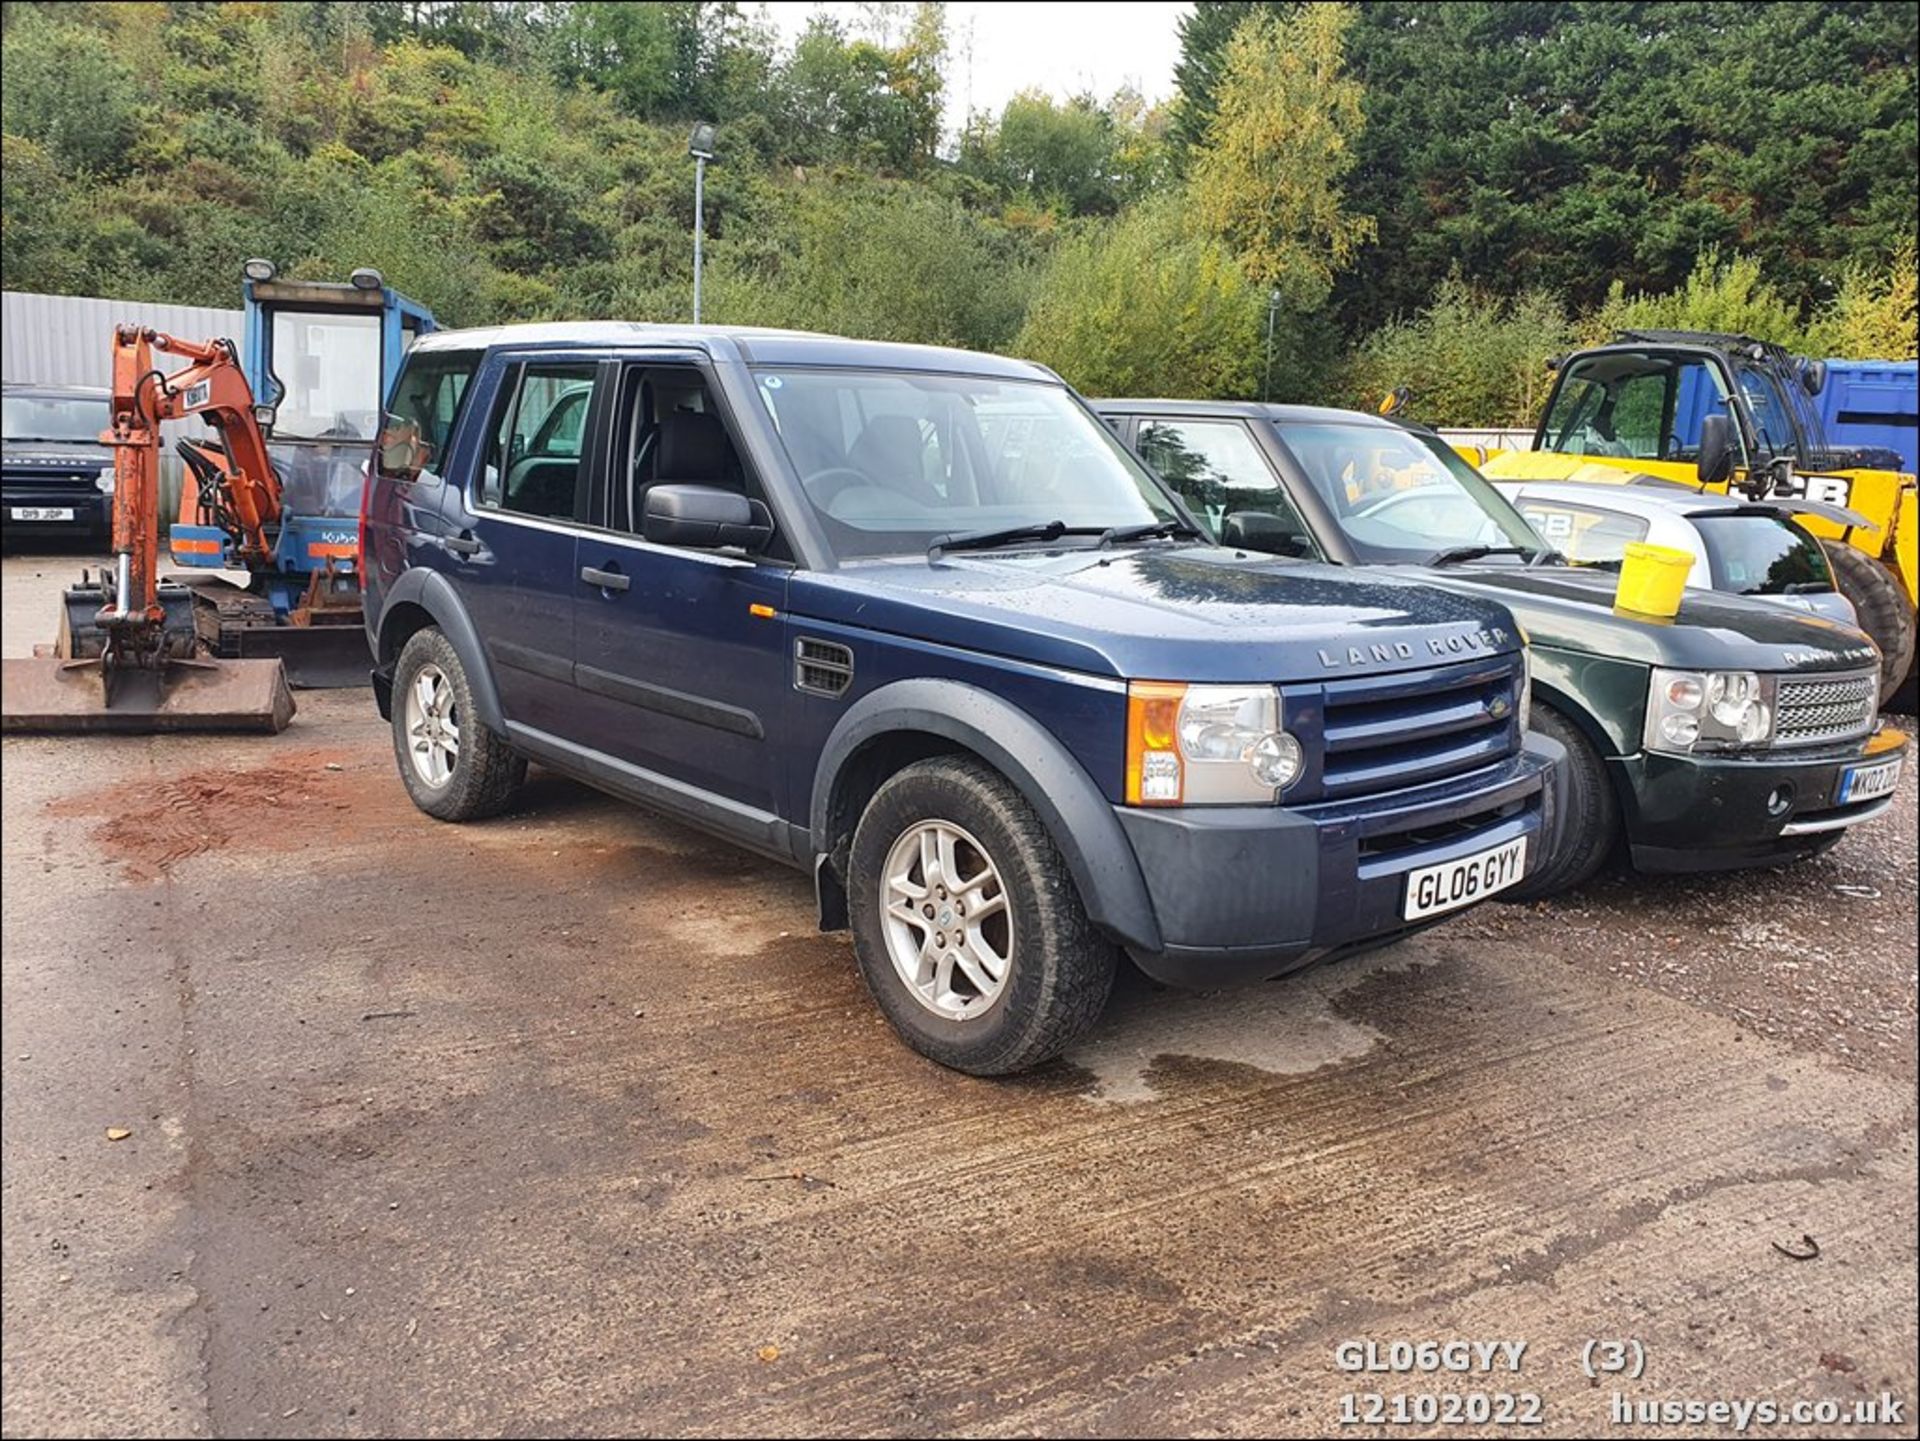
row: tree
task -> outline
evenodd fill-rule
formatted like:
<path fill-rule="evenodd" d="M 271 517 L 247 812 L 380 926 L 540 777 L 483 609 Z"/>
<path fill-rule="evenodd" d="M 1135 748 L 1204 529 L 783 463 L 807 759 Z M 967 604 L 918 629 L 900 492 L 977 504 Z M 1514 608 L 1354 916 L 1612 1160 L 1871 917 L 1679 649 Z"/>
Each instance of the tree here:
<path fill-rule="evenodd" d="M 1753 254 L 1789 298 L 1804 305 L 1822 298 L 1833 274 L 1855 259 L 1875 264 L 1913 227 L 1920 198 L 1920 92 L 1915 91 L 1916 9 L 1908 3 L 1700 3 L 1561 3 L 1557 0 L 1368 0 L 1348 36 L 1348 66 L 1365 88 L 1366 124 L 1348 182 L 1348 203 L 1379 221 L 1379 238 L 1336 283 L 1335 303 L 1350 333 L 1422 306 L 1453 268 L 1507 292 L 1546 287 L 1580 308 L 1598 304 L 1616 278 L 1632 291 L 1665 291 L 1682 284 L 1704 245 Z M 1234 23 L 1256 10 L 1283 16 L 1291 4 L 1199 4 L 1183 27 L 1174 140 L 1197 146 L 1213 117 L 1218 74 Z"/>
<path fill-rule="evenodd" d="M 1815 321 L 1811 345 L 1818 355 L 1853 359 L 1913 359 L 1920 354 L 1920 336 L 1916 332 L 1916 293 L 1920 288 L 1920 267 L 1916 263 L 1916 243 L 1910 238 L 1898 245 L 1882 266 L 1874 267 L 1861 260 L 1848 268 L 1833 302 Z"/>
<path fill-rule="evenodd" d="M 1203 143 L 1216 113 L 1216 94 L 1227 46 L 1239 24 L 1258 9 L 1277 14 L 1292 5 L 1256 4 L 1249 0 L 1200 0 L 1178 22 L 1181 57 L 1175 65 L 1174 77 L 1178 96 L 1172 112 L 1170 139 L 1181 160 Z"/>
<path fill-rule="evenodd" d="M 963 139 L 958 163 L 962 172 L 983 179 L 1003 194 L 1033 197 L 1073 215 L 1109 214 L 1118 208 L 1115 168 L 1118 137 L 1113 119 L 1091 96 L 1080 96 L 1058 105 L 1042 91 L 1025 91 L 1008 100 L 996 124 L 973 126 Z"/>
<path fill-rule="evenodd" d="M 1078 388 L 1091 395 L 1189 397 L 1246 396 L 1255 392 L 1264 306 L 1226 246 L 1190 226 L 1176 197 L 1164 197 L 1139 205 L 1118 220 L 1094 224 L 1063 242 L 1039 281 L 1014 346 L 1015 352 L 1047 363 Z"/>
<path fill-rule="evenodd" d="M 105 37 L 94 31 L 57 22 L 34 10 L 9 23 L 2 48 L 4 68 L 0 81 L 0 116 L 6 134 L 39 142 L 57 163 L 75 170 L 118 174 L 127 168 L 129 147 L 138 124 L 136 79 Z"/>
<path fill-rule="evenodd" d="M 715 244 L 707 294 L 712 315 L 723 322 L 815 329 L 858 337 L 1002 350 L 1012 342 L 1025 310 L 1031 265 L 1017 235 L 957 203 L 905 182 L 807 181 L 790 193 L 787 231 L 770 245 L 763 236 L 740 236 Z"/>
<path fill-rule="evenodd" d="M 931 160 L 938 142 L 945 47 L 943 9 L 937 5 L 919 5 L 905 40 L 896 47 L 873 39 L 852 37 L 839 21 L 825 14 L 813 16 L 776 80 L 785 119 L 781 158 L 805 164 L 840 161 L 872 165 L 900 175 L 920 170 Z"/>
<path fill-rule="evenodd" d="M 1275 291 L 1296 310 L 1311 310 L 1324 302 L 1336 275 L 1376 231 L 1372 218 L 1348 211 L 1341 183 L 1355 163 L 1354 142 L 1363 125 L 1360 85 L 1342 72 L 1344 38 L 1354 13 L 1342 4 L 1311 3 L 1281 20 L 1259 11 L 1243 20 L 1227 46 L 1214 115 L 1202 150 L 1192 165 L 1189 192 L 1199 219 L 1234 252 L 1253 283 Z"/>
<path fill-rule="evenodd" d="M 1737 253 L 1724 260 L 1716 246 L 1702 251 L 1683 285 L 1670 291 L 1627 293 L 1624 284 L 1616 279 L 1602 304 L 1583 317 L 1578 330 L 1583 344 L 1605 343 L 1624 329 L 1676 329 L 1741 334 L 1800 350 L 1807 346 L 1804 308 L 1783 295 L 1767 277 L 1757 259 Z"/>

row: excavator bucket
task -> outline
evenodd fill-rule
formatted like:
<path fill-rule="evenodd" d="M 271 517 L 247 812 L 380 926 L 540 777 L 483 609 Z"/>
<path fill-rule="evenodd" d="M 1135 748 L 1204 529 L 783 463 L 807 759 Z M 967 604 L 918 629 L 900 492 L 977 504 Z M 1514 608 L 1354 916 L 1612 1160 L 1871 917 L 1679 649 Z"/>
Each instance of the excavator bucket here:
<path fill-rule="evenodd" d="M 183 588 L 165 583 L 157 587 L 156 601 L 165 613 L 163 652 L 149 665 L 110 665 L 104 656 L 105 638 L 95 619 L 105 598 L 102 588 L 83 577 L 82 584 L 66 589 L 54 654 L 0 661 L 0 729 L 8 733 L 151 733 L 193 731 L 280 732 L 291 720 L 295 704 L 280 660 L 196 658 L 190 597 Z"/>
<path fill-rule="evenodd" d="M 157 666 L 107 670 L 99 658 L 38 657 L 0 661 L 0 728 L 9 733 L 150 733 L 197 731 L 278 733 L 289 723 L 296 707 L 280 660 L 170 659 Z"/>
<path fill-rule="evenodd" d="M 289 684 L 296 689 L 337 689 L 369 686 L 373 663 L 365 633 L 358 625 L 351 627 L 283 627 L 242 633 L 238 638 L 239 653 L 248 663 L 263 664 L 270 660 L 284 663 Z"/>

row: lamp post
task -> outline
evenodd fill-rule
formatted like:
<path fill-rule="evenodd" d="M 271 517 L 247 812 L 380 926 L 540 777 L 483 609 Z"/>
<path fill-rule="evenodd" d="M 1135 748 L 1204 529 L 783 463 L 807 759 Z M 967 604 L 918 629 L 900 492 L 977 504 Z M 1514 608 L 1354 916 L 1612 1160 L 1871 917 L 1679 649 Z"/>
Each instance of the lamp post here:
<path fill-rule="evenodd" d="M 1263 382 L 1263 403 L 1270 402 L 1271 378 L 1276 315 L 1281 303 L 1281 294 L 1276 287 L 1270 291 L 1268 306 L 1268 321 L 1266 339 L 1265 374 Z"/>
<path fill-rule="evenodd" d="M 704 226 L 703 204 L 704 166 L 714 156 L 715 126 L 709 122 L 700 122 L 694 127 L 689 140 L 688 154 L 696 161 L 695 194 L 695 214 L 693 260 L 693 322 L 699 325 L 701 316 L 702 243 Z"/>

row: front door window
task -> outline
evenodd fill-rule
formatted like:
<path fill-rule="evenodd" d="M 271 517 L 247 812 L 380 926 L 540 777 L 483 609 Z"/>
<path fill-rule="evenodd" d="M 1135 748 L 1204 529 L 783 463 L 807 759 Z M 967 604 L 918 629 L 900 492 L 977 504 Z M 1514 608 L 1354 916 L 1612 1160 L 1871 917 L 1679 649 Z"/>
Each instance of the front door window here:
<path fill-rule="evenodd" d="M 1143 419 L 1137 438 L 1137 451 L 1206 524 L 1213 537 L 1274 553 L 1313 557 L 1319 553 L 1300 515 L 1246 425 L 1236 420 Z"/>

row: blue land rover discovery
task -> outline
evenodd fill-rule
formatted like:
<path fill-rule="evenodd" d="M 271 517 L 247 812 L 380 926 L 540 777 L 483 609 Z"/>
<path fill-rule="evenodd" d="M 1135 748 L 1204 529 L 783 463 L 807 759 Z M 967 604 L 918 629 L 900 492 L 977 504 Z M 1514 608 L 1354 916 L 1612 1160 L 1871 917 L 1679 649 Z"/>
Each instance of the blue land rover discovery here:
<path fill-rule="evenodd" d="M 1552 828 L 1558 746 L 1530 733 L 1523 638 L 1498 602 L 1208 543 L 1193 518 L 1050 371 L 1007 358 L 794 333 L 585 323 L 437 333 L 417 342 L 398 381 L 372 463 L 361 536 L 376 697 L 392 727 L 399 774 L 419 808 L 446 821 L 482 818 L 506 806 L 531 759 L 814 873 L 822 928 L 852 928 L 857 960 L 879 1005 L 910 1044 L 944 1064 L 980 1074 L 1013 1072 L 1058 1053 L 1101 1012 L 1122 948 L 1154 978 L 1196 987 L 1266 978 L 1405 934 L 1520 881 Z"/>

